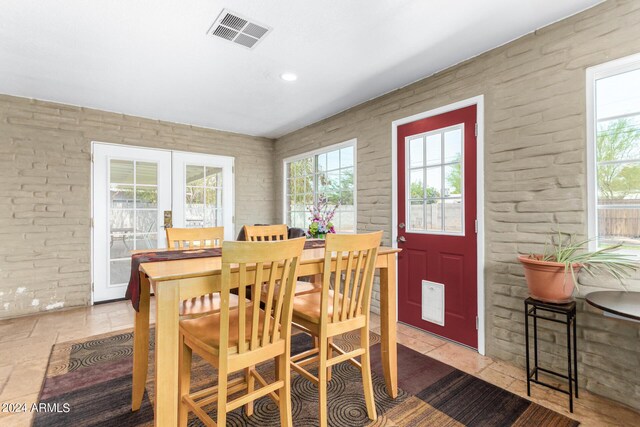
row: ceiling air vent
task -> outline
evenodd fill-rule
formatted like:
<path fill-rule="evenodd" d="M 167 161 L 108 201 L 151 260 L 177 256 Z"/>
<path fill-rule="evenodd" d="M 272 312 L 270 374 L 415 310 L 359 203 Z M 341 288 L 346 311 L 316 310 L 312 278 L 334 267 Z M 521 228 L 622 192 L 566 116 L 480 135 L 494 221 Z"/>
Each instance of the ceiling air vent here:
<path fill-rule="evenodd" d="M 226 9 L 223 9 L 219 16 L 209 30 L 208 34 L 227 40 L 251 49 L 271 31 L 271 27 L 259 24 Z"/>

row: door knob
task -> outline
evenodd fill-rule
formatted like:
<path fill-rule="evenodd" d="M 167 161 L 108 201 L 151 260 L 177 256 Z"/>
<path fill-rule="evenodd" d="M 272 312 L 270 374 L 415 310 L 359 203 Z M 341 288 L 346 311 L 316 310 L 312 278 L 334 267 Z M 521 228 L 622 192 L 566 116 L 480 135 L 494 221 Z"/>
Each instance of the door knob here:
<path fill-rule="evenodd" d="M 401 229 L 404 229 L 405 227 L 405 223 L 399 223 L 398 227 Z"/>
<path fill-rule="evenodd" d="M 401 243 L 406 242 L 406 238 L 403 236 L 398 236 L 396 240 L 397 240 L 398 243 Z"/>

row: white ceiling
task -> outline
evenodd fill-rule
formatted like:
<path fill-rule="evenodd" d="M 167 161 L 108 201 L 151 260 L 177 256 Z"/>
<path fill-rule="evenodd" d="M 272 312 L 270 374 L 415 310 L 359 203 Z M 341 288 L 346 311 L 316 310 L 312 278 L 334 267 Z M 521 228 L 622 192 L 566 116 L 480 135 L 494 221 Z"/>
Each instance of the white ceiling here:
<path fill-rule="evenodd" d="M 320 1 L 270 0 L 186 1 L 172 0 L 0 0 L 0 93 L 54 101 L 163 120 L 275 138 L 407 84 L 596 4 L 601 0 L 326 0 Z M 223 7 L 274 28 L 253 50 L 205 34 Z M 278 77 L 287 70 L 298 74 L 299 80 L 289 84 Z"/>

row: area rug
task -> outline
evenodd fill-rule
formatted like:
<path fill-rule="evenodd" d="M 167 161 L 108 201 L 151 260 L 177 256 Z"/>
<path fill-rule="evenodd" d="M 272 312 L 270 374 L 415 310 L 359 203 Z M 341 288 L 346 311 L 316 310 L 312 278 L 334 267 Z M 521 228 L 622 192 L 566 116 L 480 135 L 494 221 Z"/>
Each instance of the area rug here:
<path fill-rule="evenodd" d="M 395 401 L 387 395 L 381 368 L 379 336 L 371 333 L 373 381 L 378 419 L 374 424 L 367 417 L 359 369 L 346 362 L 335 366 L 328 389 L 328 401 L 329 425 L 354 427 L 370 425 L 383 426 L 578 426 L 578 422 L 404 346 L 398 344 L 399 394 Z M 131 412 L 132 331 L 124 331 L 94 337 L 84 340 L 58 344 L 53 348 L 39 401 L 59 411 L 37 412 L 33 426 L 153 426 L 153 341 L 149 361 L 149 375 L 142 407 L 138 412 Z M 296 374 L 292 374 L 292 399 L 293 425 L 298 426 L 318 426 L 317 387 Z M 253 415 L 248 418 L 241 407 L 228 416 L 227 426 L 279 426 L 278 409 L 271 399 L 266 397 L 256 401 Z M 194 390 L 209 386 L 216 381 L 215 371 L 205 362 L 194 355 L 192 371 L 192 386 Z M 297 334 L 292 337 L 292 351 L 296 353 L 311 348 L 312 342 L 305 334 Z M 346 334 L 335 341 L 347 350 L 360 339 L 357 335 Z M 273 378 L 273 365 L 271 361 L 257 368 L 267 378 Z M 200 420 L 192 416 L 188 426 L 201 426 Z M 215 414 L 213 406 L 209 413 Z"/>

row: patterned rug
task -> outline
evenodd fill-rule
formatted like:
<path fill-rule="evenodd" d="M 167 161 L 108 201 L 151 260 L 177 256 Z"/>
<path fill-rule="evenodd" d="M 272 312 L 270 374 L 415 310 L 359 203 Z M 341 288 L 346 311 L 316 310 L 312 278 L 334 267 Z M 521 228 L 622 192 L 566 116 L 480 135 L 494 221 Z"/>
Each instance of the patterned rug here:
<path fill-rule="evenodd" d="M 395 401 L 387 395 L 381 368 L 379 335 L 371 334 L 373 379 L 378 420 L 372 424 L 366 415 L 360 371 L 347 362 L 335 366 L 328 389 L 329 397 L 329 425 L 354 427 L 370 425 L 385 426 L 578 426 L 577 422 L 441 362 L 398 344 L 399 394 Z M 132 355 L 132 331 L 125 331 L 97 336 L 84 340 L 58 344 L 53 348 L 39 401 L 62 409 L 66 403 L 71 410 L 36 414 L 33 426 L 153 426 L 153 341 L 150 354 L 148 380 L 142 408 L 134 413 L 130 411 Z M 318 426 L 317 387 L 297 374 L 292 374 L 292 402 L 294 426 Z M 254 415 L 248 418 L 241 407 L 228 416 L 227 426 L 279 426 L 278 410 L 272 400 L 266 397 L 256 401 Z M 192 369 L 192 391 L 213 385 L 216 379 L 215 371 L 195 354 Z M 297 353 L 312 347 L 311 340 L 305 334 L 296 334 L 292 339 L 292 352 Z M 360 340 L 357 334 L 345 334 L 335 342 L 347 350 Z M 268 362 L 258 368 L 267 381 L 273 378 L 273 362 Z M 201 422 L 192 415 L 188 426 L 201 426 Z M 213 406 L 209 413 L 215 414 Z"/>

